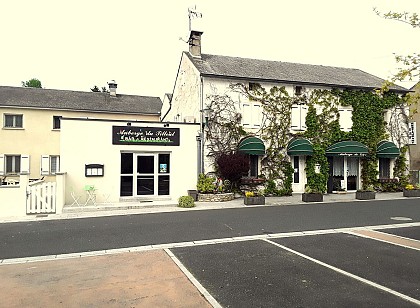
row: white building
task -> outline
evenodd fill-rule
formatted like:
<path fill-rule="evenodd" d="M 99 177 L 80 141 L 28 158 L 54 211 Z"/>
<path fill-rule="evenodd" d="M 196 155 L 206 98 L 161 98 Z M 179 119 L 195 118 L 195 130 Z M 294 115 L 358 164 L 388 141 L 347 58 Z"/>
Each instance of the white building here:
<path fill-rule="evenodd" d="M 163 120 L 179 122 L 200 122 L 204 128 L 205 118 L 204 111 L 209 104 L 209 96 L 216 94 L 228 94 L 236 103 L 237 110 L 242 116 L 242 126 L 251 135 L 255 135 L 260 128 L 262 116 L 262 109 L 259 101 L 251 101 L 245 96 L 233 91 L 228 87 L 232 84 L 241 83 L 252 89 L 253 84 L 258 84 L 267 89 L 276 86 L 284 86 L 290 95 L 299 95 L 303 92 L 309 93 L 314 89 L 358 89 L 371 91 L 381 87 L 384 80 L 357 69 L 290 63 L 205 54 L 201 54 L 202 38 L 202 32 L 196 31 L 191 31 L 189 42 L 189 52 L 183 52 L 176 78 L 171 100 L 164 104 L 162 111 Z M 340 152 L 339 147 L 330 149 L 331 180 L 339 180 L 345 190 L 356 190 L 361 186 L 360 171 L 360 155 L 365 155 L 366 148 L 355 144 L 344 144 L 347 151 L 357 151 L 350 153 Z M 310 153 L 289 151 L 290 159 L 295 171 L 293 187 L 294 192 L 303 192 L 306 183 L 305 164 L 305 155 Z M 306 130 L 305 123 L 307 107 L 304 103 L 292 106 L 290 132 L 294 134 Z M 339 106 L 340 120 L 340 126 L 343 131 L 350 131 L 352 127 L 352 108 Z M 392 178 L 392 168 L 393 160 L 399 153 L 393 153 L 380 162 L 380 173 Z M 203 160 L 201 164 L 201 171 L 205 173 L 213 170 L 207 158 L 207 149 L 203 142 L 202 146 Z M 251 175 L 255 175 L 252 170 L 258 170 L 262 155 L 250 156 L 251 160 Z M 394 86 L 390 89 L 398 93 L 406 93 L 408 90 L 398 86 Z M 329 185 L 329 191 L 334 189 Z"/>

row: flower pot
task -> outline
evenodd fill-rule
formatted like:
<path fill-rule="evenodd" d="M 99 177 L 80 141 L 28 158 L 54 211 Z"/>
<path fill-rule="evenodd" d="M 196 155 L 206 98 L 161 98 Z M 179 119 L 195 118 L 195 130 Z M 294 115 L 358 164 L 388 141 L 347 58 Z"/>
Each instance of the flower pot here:
<path fill-rule="evenodd" d="M 356 194 L 356 199 L 361 200 L 368 200 L 375 199 L 376 197 L 376 192 L 374 191 L 357 191 Z"/>
<path fill-rule="evenodd" d="M 198 194 L 197 190 L 187 190 L 187 194 L 192 197 L 193 197 L 194 201 L 198 201 Z"/>
<path fill-rule="evenodd" d="M 307 202 L 322 202 L 323 200 L 323 194 L 321 193 L 303 193 L 302 196 L 302 201 Z"/>
<path fill-rule="evenodd" d="M 403 196 L 406 197 L 420 197 L 420 189 L 414 189 L 410 190 L 404 189 L 403 192 Z"/>
<path fill-rule="evenodd" d="M 247 205 L 264 205 L 265 203 L 265 197 L 263 196 L 254 196 L 252 197 L 245 197 L 244 200 L 244 204 Z"/>

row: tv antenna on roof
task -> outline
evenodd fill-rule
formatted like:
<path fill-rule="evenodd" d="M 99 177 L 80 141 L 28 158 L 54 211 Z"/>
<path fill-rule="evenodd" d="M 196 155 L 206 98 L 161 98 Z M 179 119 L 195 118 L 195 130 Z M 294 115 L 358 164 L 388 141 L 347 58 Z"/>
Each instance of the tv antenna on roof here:
<path fill-rule="evenodd" d="M 189 26 L 189 30 L 188 36 L 190 32 L 191 32 L 192 28 L 192 19 L 197 18 L 202 18 L 202 13 L 198 12 L 196 8 L 196 6 L 195 4 L 193 8 L 188 8 L 188 12 Z M 181 36 L 179 39 L 188 44 L 189 40 L 187 35 L 187 39 L 185 41 Z"/>
<path fill-rule="evenodd" d="M 195 5 L 193 8 L 188 8 L 189 25 L 189 31 L 191 31 L 191 20 L 194 18 L 202 18 L 202 13 L 198 12 Z"/>

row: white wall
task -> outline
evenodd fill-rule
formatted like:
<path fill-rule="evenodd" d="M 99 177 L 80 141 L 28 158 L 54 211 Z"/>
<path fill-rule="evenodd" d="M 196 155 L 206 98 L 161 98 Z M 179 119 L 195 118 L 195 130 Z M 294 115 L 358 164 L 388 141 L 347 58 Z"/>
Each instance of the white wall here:
<path fill-rule="evenodd" d="M 185 117 L 196 117 L 196 122 L 200 122 L 200 90 L 201 84 L 199 72 L 193 65 L 186 55 L 183 52 L 174 87 L 172 101 L 172 106 L 170 111 L 165 118 L 164 121 L 173 122 L 184 122 Z"/>
<path fill-rule="evenodd" d="M 66 186 L 65 203 L 70 205 L 73 201 L 71 194 L 72 190 L 76 195 L 81 196 L 79 201 L 84 202 L 87 196 L 83 189 L 85 185 L 94 185 L 97 190 L 97 202 L 105 202 L 105 195 L 109 194 L 109 202 L 120 202 L 120 151 L 126 151 L 142 153 L 171 152 L 170 197 L 175 200 L 182 195 L 186 195 L 188 189 L 195 189 L 197 178 L 197 151 L 196 136 L 199 129 L 198 124 L 170 124 L 170 128 L 180 128 L 180 146 L 130 145 L 112 145 L 112 126 L 125 126 L 125 122 L 109 121 L 95 121 L 76 119 L 63 119 L 61 130 L 61 170 L 66 173 Z M 85 177 L 85 165 L 90 163 L 104 164 L 104 177 Z M 163 127 L 163 123 L 157 122 L 148 122 L 146 123 L 132 123 L 132 126 L 151 127 Z"/>
<path fill-rule="evenodd" d="M 26 215 L 26 190 L 29 179 L 29 175 L 21 175 L 19 181 L 19 185 L 0 185 L 0 217 L 20 217 Z"/>

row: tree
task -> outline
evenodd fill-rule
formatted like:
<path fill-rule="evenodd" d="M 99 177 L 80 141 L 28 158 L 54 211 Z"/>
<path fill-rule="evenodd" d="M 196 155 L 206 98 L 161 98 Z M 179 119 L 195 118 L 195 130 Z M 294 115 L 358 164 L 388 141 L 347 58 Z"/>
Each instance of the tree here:
<path fill-rule="evenodd" d="M 42 88 L 42 85 L 40 80 L 36 78 L 33 78 L 29 80 L 24 82 L 24 81 L 21 82 L 23 87 L 41 88 Z"/>
<path fill-rule="evenodd" d="M 420 77 L 420 53 L 414 53 L 410 55 L 395 55 L 396 62 L 402 65 L 402 67 L 398 68 L 398 72 L 391 77 L 391 82 L 400 81 L 407 79 L 411 80 L 416 77 Z M 417 13 L 399 12 L 394 12 L 382 13 L 375 8 L 374 7 L 374 12 L 379 16 L 386 19 L 389 19 L 405 23 L 415 28 L 420 28 L 420 21 L 419 17 Z"/>

